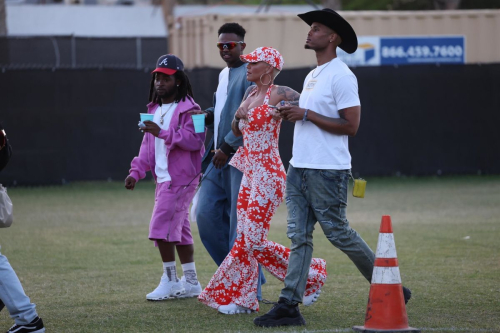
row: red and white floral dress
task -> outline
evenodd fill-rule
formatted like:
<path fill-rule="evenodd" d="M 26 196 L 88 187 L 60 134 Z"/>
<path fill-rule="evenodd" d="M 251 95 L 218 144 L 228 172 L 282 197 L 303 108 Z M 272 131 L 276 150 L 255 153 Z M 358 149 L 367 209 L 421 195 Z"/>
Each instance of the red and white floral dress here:
<path fill-rule="evenodd" d="M 241 120 L 239 127 L 243 134 L 244 146 L 239 149 L 231 161 L 232 165 L 244 173 L 240 187 L 237 205 L 237 238 L 232 249 L 198 298 L 203 303 L 214 308 L 233 303 L 243 307 L 258 311 L 259 305 L 257 298 L 258 267 L 259 263 L 282 282 L 286 275 L 290 250 L 283 246 L 267 239 L 271 219 L 284 196 L 286 174 L 279 154 L 278 143 L 281 120 L 273 120 L 268 103 L 272 87 L 272 84 L 268 89 L 263 105 L 250 109 L 247 115 L 247 120 Z M 322 259 L 313 258 L 310 266 L 305 295 L 310 295 L 322 287 L 327 277 L 326 262 Z"/>

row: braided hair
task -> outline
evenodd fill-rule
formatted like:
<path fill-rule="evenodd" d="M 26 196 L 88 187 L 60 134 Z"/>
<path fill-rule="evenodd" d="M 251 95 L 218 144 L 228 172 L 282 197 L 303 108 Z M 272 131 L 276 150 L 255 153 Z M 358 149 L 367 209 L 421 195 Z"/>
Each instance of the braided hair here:
<path fill-rule="evenodd" d="M 184 71 L 177 71 L 173 74 L 176 81 L 180 81 L 180 82 L 177 88 L 177 94 L 175 98 L 174 102 L 178 103 L 185 100 L 187 96 L 194 98 L 191 85 L 188 77 Z M 157 104 L 162 105 L 161 98 L 157 94 L 155 88 L 155 74 L 154 72 L 151 79 L 149 97 L 149 102 L 153 102 Z"/>

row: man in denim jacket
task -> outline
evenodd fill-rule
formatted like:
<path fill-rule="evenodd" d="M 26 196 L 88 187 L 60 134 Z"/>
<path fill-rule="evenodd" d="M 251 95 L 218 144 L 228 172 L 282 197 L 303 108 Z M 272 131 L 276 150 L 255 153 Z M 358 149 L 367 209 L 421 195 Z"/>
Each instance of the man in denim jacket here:
<path fill-rule="evenodd" d="M 213 130 L 213 136 L 203 158 L 204 177 L 200 189 L 196 216 L 200 237 L 204 246 L 215 262 L 219 266 L 230 251 L 236 238 L 237 220 L 236 208 L 239 189 L 243 173 L 228 164 L 238 147 L 243 145 L 243 137 L 235 137 L 231 129 L 231 124 L 235 113 L 240 105 L 247 90 L 253 83 L 246 80 L 246 64 L 241 61 L 239 57 L 245 48 L 244 38 L 246 30 L 237 23 L 226 23 L 220 27 L 218 32 L 219 38 L 218 46 L 221 58 L 227 63 L 227 67 L 223 69 L 219 75 L 219 82 L 217 90 L 214 96 L 214 107 L 205 110 L 207 127 Z M 261 272 L 261 282 L 266 280 Z M 260 283 L 259 285 L 259 300 L 260 298 Z"/>

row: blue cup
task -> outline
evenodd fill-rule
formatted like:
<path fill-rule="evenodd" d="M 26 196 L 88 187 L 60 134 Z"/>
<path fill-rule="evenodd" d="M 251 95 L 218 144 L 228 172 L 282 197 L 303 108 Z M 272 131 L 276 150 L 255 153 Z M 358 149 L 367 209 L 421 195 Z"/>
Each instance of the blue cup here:
<path fill-rule="evenodd" d="M 194 125 L 195 131 L 197 133 L 204 133 L 205 131 L 205 114 L 193 114 L 192 117 Z"/>
<path fill-rule="evenodd" d="M 141 122 L 148 121 L 153 121 L 154 115 L 155 114 L 144 113 L 140 113 L 140 118 Z"/>

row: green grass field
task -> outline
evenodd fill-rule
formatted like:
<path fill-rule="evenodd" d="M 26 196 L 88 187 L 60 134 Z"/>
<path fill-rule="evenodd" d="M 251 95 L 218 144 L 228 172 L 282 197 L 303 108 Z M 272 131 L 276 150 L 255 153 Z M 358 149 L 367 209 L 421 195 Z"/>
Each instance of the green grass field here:
<path fill-rule="evenodd" d="M 48 332 L 298 332 L 350 332 L 352 326 L 364 324 L 369 285 L 346 256 L 329 243 L 319 229 L 315 233 L 315 256 L 327 259 L 329 277 L 318 302 L 312 307 L 300 307 L 308 326 L 296 328 L 258 329 L 251 321 L 257 314 L 227 316 L 192 299 L 146 302 L 145 295 L 156 287 L 163 270 L 158 252 L 147 238 L 149 221 L 153 204 L 154 186 L 151 182 L 140 182 L 134 191 L 126 191 L 121 183 L 92 182 L 53 187 L 21 188 L 8 189 L 15 207 L 15 221 L 11 228 L 0 230 L 1 252 L 8 257 L 44 321 Z M 425 332 L 500 332 L 500 176 L 470 176 L 434 178 L 391 178 L 369 179 L 365 199 L 349 198 L 348 217 L 351 224 L 375 251 L 382 214 L 391 215 L 403 285 L 412 288 L 413 296 L 407 307 L 410 326 L 420 328 Z M 200 281 L 204 286 L 217 268 L 201 244 L 195 223 L 193 226 L 196 263 Z M 286 209 L 283 203 L 273 221 L 269 238 L 286 246 Z M 267 273 L 268 282 L 263 289 L 264 298 L 276 301 L 282 284 Z M 0 331 L 5 331 L 13 324 L 5 308 L 0 314 Z M 272 305 L 261 304 L 260 313 L 266 313 Z"/>

